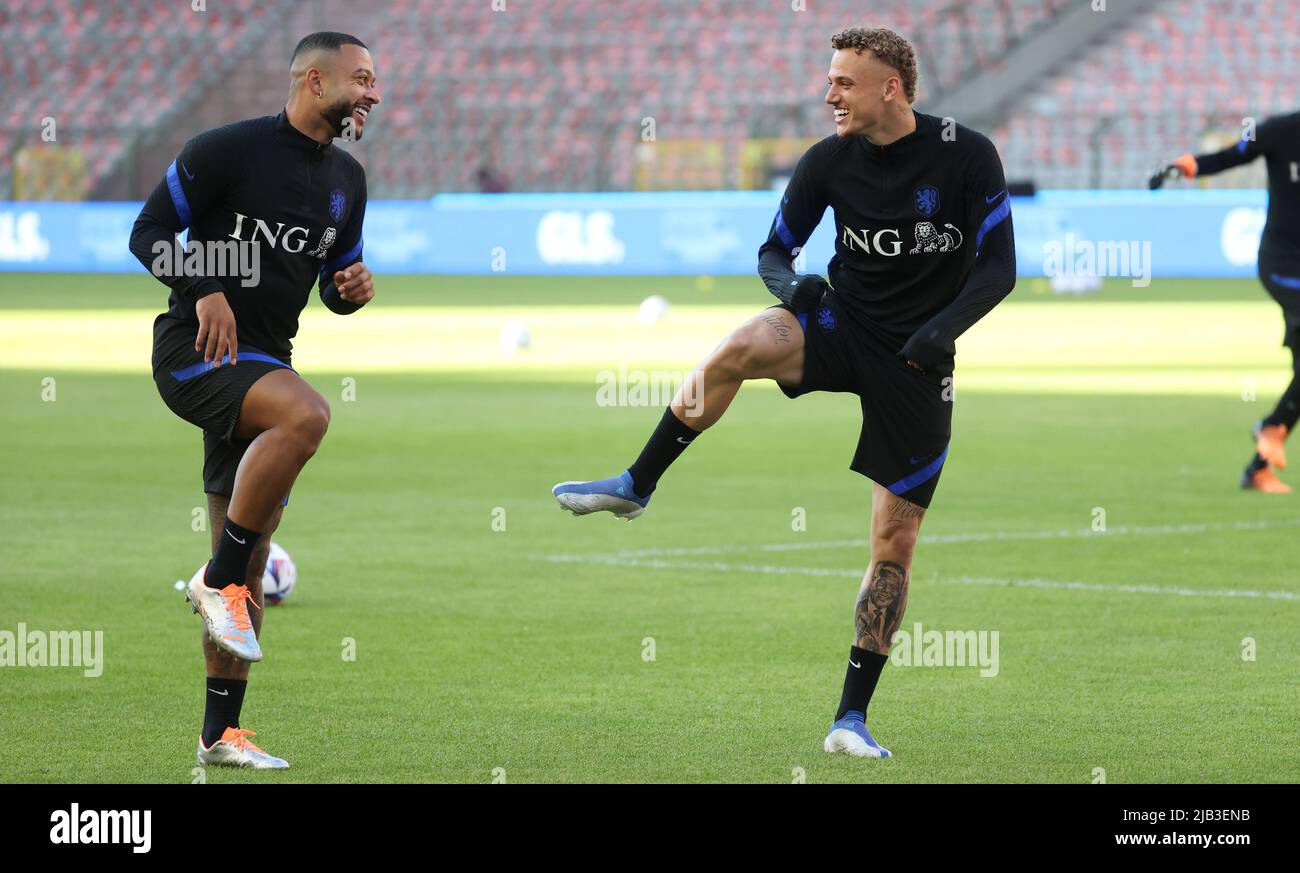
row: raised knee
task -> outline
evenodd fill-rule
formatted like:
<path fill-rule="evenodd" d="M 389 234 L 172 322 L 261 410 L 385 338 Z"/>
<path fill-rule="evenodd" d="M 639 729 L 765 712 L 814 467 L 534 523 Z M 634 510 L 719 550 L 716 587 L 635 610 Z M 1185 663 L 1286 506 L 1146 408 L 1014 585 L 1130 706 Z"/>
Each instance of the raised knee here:
<path fill-rule="evenodd" d="M 316 451 L 328 428 L 331 413 L 328 403 L 322 398 L 318 398 L 314 401 L 304 402 L 296 408 L 292 417 L 291 426 L 305 449 L 312 453 Z"/>
<path fill-rule="evenodd" d="M 752 375 L 757 353 L 757 345 L 752 330 L 747 326 L 733 331 L 724 341 L 717 357 L 717 362 L 727 374 L 736 378 L 747 378 Z"/>

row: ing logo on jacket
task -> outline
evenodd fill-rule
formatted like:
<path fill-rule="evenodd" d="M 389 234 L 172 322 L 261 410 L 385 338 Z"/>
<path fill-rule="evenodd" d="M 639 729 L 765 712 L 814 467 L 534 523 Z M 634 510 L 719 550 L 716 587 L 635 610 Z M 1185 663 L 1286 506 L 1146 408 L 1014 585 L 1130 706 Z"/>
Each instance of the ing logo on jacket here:
<path fill-rule="evenodd" d="M 916 223 L 915 232 L 916 246 L 909 250 L 909 254 L 948 252 L 960 247 L 963 240 L 961 233 L 954 225 L 946 222 L 944 226 L 951 229 L 956 235 L 955 241 L 952 234 L 947 232 L 940 233 L 932 222 L 926 221 Z"/>

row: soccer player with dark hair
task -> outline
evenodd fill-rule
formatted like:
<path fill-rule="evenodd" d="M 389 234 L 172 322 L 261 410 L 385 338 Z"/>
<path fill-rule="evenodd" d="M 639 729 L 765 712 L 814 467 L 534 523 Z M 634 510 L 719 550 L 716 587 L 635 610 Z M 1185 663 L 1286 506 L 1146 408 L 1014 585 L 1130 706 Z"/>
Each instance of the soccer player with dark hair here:
<path fill-rule="evenodd" d="M 332 144 L 335 137 L 361 138 L 369 112 L 380 102 L 371 55 L 361 40 L 346 34 L 322 31 L 303 38 L 292 55 L 290 96 L 281 114 L 247 120 L 204 132 L 187 142 L 143 207 L 131 234 L 130 249 L 171 291 L 168 308 L 154 323 L 153 370 L 158 391 L 170 410 L 203 431 L 203 485 L 207 495 L 213 552 L 203 574 L 191 581 L 186 595 L 204 622 L 203 647 L 207 670 L 205 719 L 197 750 L 198 764 L 280 769 L 288 763 L 257 748 L 239 722 L 251 662 L 261 660 L 262 576 L 270 544 L 293 483 L 325 435 L 330 416 L 329 403 L 291 368 L 291 348 L 299 317 L 317 280 L 322 301 L 333 312 L 350 315 L 374 297 L 372 278 L 362 259 L 366 187 L 364 171 L 355 158 Z M 186 228 L 189 232 L 185 270 L 166 268 L 166 251 Z M 214 254 L 222 248 L 242 266 L 238 274 Z"/>
<path fill-rule="evenodd" d="M 1252 431 L 1256 452 L 1243 473 L 1241 488 L 1269 493 L 1290 493 L 1292 488 L 1280 480 L 1272 468 L 1286 468 L 1284 442 L 1300 417 L 1300 112 L 1270 118 L 1257 126 L 1246 126 L 1238 143 L 1221 151 L 1199 155 L 1184 154 L 1151 177 L 1150 188 L 1160 188 L 1168 178 L 1193 178 L 1217 173 L 1265 157 L 1268 181 L 1268 210 L 1258 252 L 1258 276 L 1269 293 L 1281 307 L 1284 320 L 1283 344 L 1292 350 L 1293 377 L 1272 413 L 1254 425 Z"/>
<path fill-rule="evenodd" d="M 877 757 L 889 756 L 866 729 L 866 710 L 904 614 L 917 533 L 949 453 L 955 340 L 1011 292 L 1015 281 L 1015 260 L 1009 198 L 998 153 L 987 137 L 953 122 L 913 111 L 918 68 L 911 44 L 890 30 L 853 28 L 833 36 L 826 102 L 833 108 L 835 133 L 812 146 L 799 161 L 759 255 L 758 272 L 779 303 L 736 329 L 691 374 L 636 461 L 624 473 L 610 479 L 561 483 L 552 490 L 561 506 L 579 515 L 604 510 L 630 520 L 643 512 L 663 472 L 702 432 L 719 420 L 746 379 L 773 379 L 790 398 L 814 391 L 848 392 L 859 396 L 864 424 L 850 468 L 872 479 L 871 558 L 854 610 L 856 633 L 839 707 L 824 745 L 825 751 Z M 834 216 L 837 240 L 826 278 L 794 273 L 793 262 L 829 206 Z"/>

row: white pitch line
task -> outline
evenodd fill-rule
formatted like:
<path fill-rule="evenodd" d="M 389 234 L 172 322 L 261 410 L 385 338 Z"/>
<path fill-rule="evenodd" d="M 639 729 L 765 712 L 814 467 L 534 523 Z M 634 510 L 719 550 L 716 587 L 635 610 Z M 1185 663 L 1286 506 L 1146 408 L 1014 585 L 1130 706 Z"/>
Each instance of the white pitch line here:
<path fill-rule="evenodd" d="M 1263 599 L 1290 601 L 1300 601 L 1300 594 L 1278 590 L 1266 591 L 1223 589 L 1202 590 L 1183 587 L 1140 584 L 1112 584 L 1054 580 L 1038 578 L 1018 579 L 965 576 L 929 576 L 916 580 L 921 584 L 937 581 L 942 584 L 991 586 L 998 587 L 1028 587 L 1044 589 L 1093 591 L 1113 593 L 1158 594 L 1191 597 Z M 618 558 L 610 556 L 550 555 L 544 559 L 554 563 L 579 563 L 669 570 L 676 569 L 703 570 L 722 573 L 744 573 L 752 575 L 793 575 L 797 576 L 862 578 L 864 571 L 857 569 L 803 567 L 757 564 L 732 564 L 716 561 L 669 561 L 657 559 Z"/>
<path fill-rule="evenodd" d="M 1070 529 L 1027 531 L 997 531 L 939 534 L 920 534 L 918 544 L 945 544 L 979 542 L 1039 540 L 1072 538 L 1091 539 L 1126 536 L 1165 536 L 1230 531 L 1248 531 L 1294 527 L 1300 527 L 1300 518 L 1272 521 L 1220 523 L 1215 522 L 1152 526 L 1119 526 L 1100 532 L 1089 529 Z M 740 545 L 735 544 L 693 547 L 662 547 L 624 551 L 584 557 L 605 557 L 613 559 L 628 559 L 648 557 L 674 557 L 742 552 L 779 552 L 844 548 L 869 548 L 870 542 L 866 537 L 840 540 Z M 562 555 L 548 558 L 564 559 Z"/>
<path fill-rule="evenodd" d="M 585 563 L 624 567 L 641 567 L 653 569 L 687 569 L 720 572 L 739 572 L 768 575 L 833 576 L 847 576 L 861 579 L 864 571 L 826 568 L 789 567 L 774 565 L 732 564 L 715 561 L 668 561 L 660 559 L 644 559 L 594 555 L 548 555 L 545 560 L 555 563 Z"/>
<path fill-rule="evenodd" d="M 1226 589 L 1204 590 L 1181 587 L 1138 584 L 1116 584 L 1071 582 L 1033 578 L 1027 579 L 1006 579 L 987 577 L 960 576 L 956 577 L 937 577 L 937 581 L 947 584 L 972 585 L 983 585 L 999 587 L 1028 587 L 1054 589 L 1151 594 L 1166 594 L 1193 597 L 1236 598 L 1300 601 L 1300 594 L 1278 590 L 1263 591 Z"/>

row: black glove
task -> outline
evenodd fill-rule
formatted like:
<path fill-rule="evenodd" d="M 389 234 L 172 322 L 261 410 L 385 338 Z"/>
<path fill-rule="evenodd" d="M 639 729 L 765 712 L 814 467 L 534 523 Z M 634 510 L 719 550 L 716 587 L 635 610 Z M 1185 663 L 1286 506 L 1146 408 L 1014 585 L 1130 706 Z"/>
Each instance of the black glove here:
<path fill-rule="evenodd" d="M 1149 183 L 1151 191 L 1160 188 L 1167 179 L 1183 178 L 1190 179 L 1196 177 L 1198 171 L 1197 162 L 1194 156 L 1189 153 L 1181 156 L 1172 163 L 1165 166 L 1150 178 Z"/>
<path fill-rule="evenodd" d="M 815 274 L 806 274 L 790 282 L 790 293 L 786 300 L 794 309 L 798 313 L 809 312 L 820 304 L 823 295 L 830 287 L 826 280 Z"/>
<path fill-rule="evenodd" d="M 955 351 L 954 344 L 940 342 L 934 337 L 922 338 L 919 333 L 911 337 L 898 354 L 911 366 L 927 374 L 951 375 Z"/>
<path fill-rule="evenodd" d="M 1172 165 L 1167 165 L 1151 176 L 1149 183 L 1149 190 L 1155 190 L 1161 188 L 1167 179 L 1179 178 L 1183 175 L 1178 168 Z"/>

